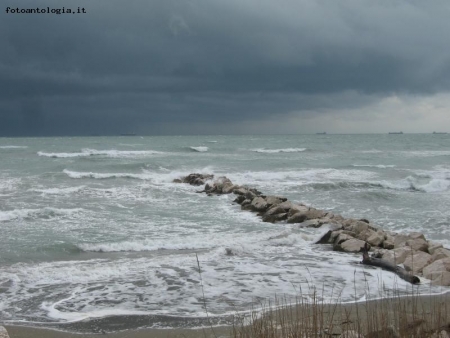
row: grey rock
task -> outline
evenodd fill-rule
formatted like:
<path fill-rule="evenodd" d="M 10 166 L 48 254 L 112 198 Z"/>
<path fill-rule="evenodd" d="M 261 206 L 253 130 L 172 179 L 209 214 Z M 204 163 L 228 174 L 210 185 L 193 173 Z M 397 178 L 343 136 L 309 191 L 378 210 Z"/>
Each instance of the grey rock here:
<path fill-rule="evenodd" d="M 367 241 L 371 246 L 375 246 L 379 247 L 383 244 L 384 240 L 384 233 L 383 233 L 380 231 L 376 232 L 372 232 L 374 233 L 368 238 L 367 237 Z"/>
<path fill-rule="evenodd" d="M 421 239 L 425 240 L 425 236 L 421 233 L 417 232 L 412 232 L 407 236 L 410 238 L 415 240 L 416 239 Z"/>
<path fill-rule="evenodd" d="M 352 239 L 347 240 L 338 245 L 334 247 L 335 250 L 353 253 L 357 253 L 362 251 L 366 243 L 367 242 L 361 241 L 362 240 L 352 238 Z"/>
<path fill-rule="evenodd" d="M 415 239 L 407 240 L 405 244 L 405 245 L 410 247 L 415 251 L 419 251 L 428 252 L 428 243 L 425 239 L 419 238 Z"/>
<path fill-rule="evenodd" d="M 254 211 L 266 211 L 269 206 L 264 198 L 260 197 L 256 197 L 252 200 L 251 204 Z"/>
<path fill-rule="evenodd" d="M 429 264 L 430 264 L 431 260 L 431 255 L 422 251 L 417 251 L 412 254 L 413 255 L 408 255 L 405 260 L 403 264 L 404 264 L 405 270 L 414 272 L 413 273 L 413 274 L 417 274 L 422 272 L 423 268 Z"/>
<path fill-rule="evenodd" d="M 450 257 L 450 250 L 449 250 L 445 248 L 437 248 L 432 255 L 432 260 L 435 261 L 443 258 L 447 258 Z"/>
<path fill-rule="evenodd" d="M 425 278 L 432 280 L 434 279 L 433 276 L 435 276 L 441 273 L 446 271 L 450 272 L 450 258 L 442 258 L 434 262 L 423 268 L 423 274 Z"/>
<path fill-rule="evenodd" d="M 428 241 L 428 254 L 429 252 L 432 256 L 434 254 L 437 249 L 443 248 L 443 246 L 442 244 L 430 241 Z"/>
<path fill-rule="evenodd" d="M 383 254 L 382 258 L 395 265 L 402 264 L 403 264 L 407 257 L 412 254 L 413 251 L 412 251 L 410 247 L 401 247 L 393 250 L 389 250 Z"/>

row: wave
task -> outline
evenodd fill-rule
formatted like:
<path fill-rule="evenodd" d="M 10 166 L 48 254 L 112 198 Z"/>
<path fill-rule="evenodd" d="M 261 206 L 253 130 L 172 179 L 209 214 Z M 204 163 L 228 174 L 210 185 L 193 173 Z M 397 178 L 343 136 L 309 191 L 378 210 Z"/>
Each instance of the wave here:
<path fill-rule="evenodd" d="M 307 148 L 291 148 L 275 149 L 271 149 L 260 148 L 256 149 L 252 149 L 250 150 L 259 153 L 285 153 L 298 152 L 302 152 L 307 150 Z"/>
<path fill-rule="evenodd" d="M 405 156 L 412 157 L 429 157 L 446 156 L 450 156 L 450 151 L 446 150 L 422 150 L 420 151 L 401 151 L 397 152 Z"/>
<path fill-rule="evenodd" d="M 152 181 L 156 183 L 172 183 L 173 180 L 187 175 L 192 172 L 196 172 L 205 174 L 210 173 L 214 173 L 214 169 L 210 166 L 202 168 L 192 168 L 189 170 L 175 170 L 171 171 L 165 168 L 161 168 L 156 172 L 154 171 L 144 170 L 140 173 L 109 173 L 87 172 L 83 172 L 73 171 L 68 169 L 64 169 L 63 172 L 71 178 L 76 179 L 90 178 L 93 179 L 109 179 L 122 178 L 144 180 L 148 181 Z M 176 185 L 179 187 L 185 187 L 185 185 Z"/>
<path fill-rule="evenodd" d="M 38 189 L 34 189 L 33 191 L 39 192 L 43 194 L 54 195 L 64 195 L 68 194 L 75 193 L 85 188 L 85 186 L 79 186 L 77 187 L 58 188 Z"/>
<path fill-rule="evenodd" d="M 372 150 L 363 150 L 358 152 L 362 153 L 373 154 L 378 153 L 382 153 L 383 151 L 375 149 L 370 149 Z"/>
<path fill-rule="evenodd" d="M 436 179 L 432 179 L 428 182 L 421 182 L 417 177 L 409 176 L 404 179 L 393 181 L 371 181 L 351 182 L 347 181 L 333 182 L 313 182 L 307 185 L 312 187 L 315 189 L 327 190 L 344 189 L 349 189 L 353 188 L 362 190 L 371 188 L 380 189 L 386 189 L 390 190 L 432 193 L 442 192 L 450 190 L 450 180 Z"/>
<path fill-rule="evenodd" d="M 104 156 L 114 158 L 144 157 L 146 156 L 158 154 L 165 154 L 162 152 L 151 150 L 124 151 L 112 149 L 113 150 L 102 150 L 90 149 L 86 148 L 81 150 L 81 152 L 67 153 L 49 153 L 41 151 L 37 153 L 40 156 L 56 158 L 72 158 L 81 157 L 100 156 Z"/>
<path fill-rule="evenodd" d="M 354 164 L 351 166 L 356 167 L 364 167 L 379 168 L 383 169 L 388 168 L 392 168 L 397 167 L 394 165 L 387 165 L 377 164 L 379 165 L 373 164 L 364 164 L 362 165 Z"/>
<path fill-rule="evenodd" d="M 0 149 L 24 149 L 29 147 L 26 146 L 18 146 L 12 145 L 9 145 L 5 146 L 0 146 Z"/>
<path fill-rule="evenodd" d="M 148 180 L 152 178 L 152 176 L 147 173 L 136 174 L 130 173 L 102 173 L 86 172 L 82 172 L 72 171 L 64 168 L 63 172 L 69 176 L 71 178 L 77 179 L 88 178 L 99 179 L 122 178 L 130 178 L 144 180 Z"/>
<path fill-rule="evenodd" d="M 219 142 L 215 140 L 212 140 L 208 141 L 205 142 L 209 143 L 215 143 Z"/>
<path fill-rule="evenodd" d="M 45 207 L 41 209 L 15 209 L 7 211 L 0 211 L 0 221 L 8 221 L 16 219 L 31 218 L 35 219 L 40 218 L 50 218 L 58 216 L 69 216 L 75 213 L 80 213 L 83 209 L 79 208 L 70 209 Z"/>
<path fill-rule="evenodd" d="M 185 241 L 178 243 L 173 242 L 169 243 L 147 240 L 136 241 L 113 242 L 101 243 L 88 243 L 78 244 L 77 247 L 82 250 L 86 252 L 136 252 L 145 251 L 168 250 L 178 250 L 201 249 L 211 248 L 214 245 L 207 245 L 203 242 L 200 246 L 192 244 L 192 241 Z"/>
<path fill-rule="evenodd" d="M 208 151 L 208 147 L 204 146 L 200 146 L 196 147 L 193 146 L 189 147 L 191 150 L 198 152 L 206 152 Z"/>

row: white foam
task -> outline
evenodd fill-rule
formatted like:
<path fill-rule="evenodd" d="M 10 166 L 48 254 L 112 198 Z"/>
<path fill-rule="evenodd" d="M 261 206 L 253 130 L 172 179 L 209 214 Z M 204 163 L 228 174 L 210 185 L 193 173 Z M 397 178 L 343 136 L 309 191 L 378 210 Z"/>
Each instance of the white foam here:
<path fill-rule="evenodd" d="M 446 156 L 450 156 L 450 151 L 446 150 L 417 150 L 415 151 L 400 151 L 396 152 L 404 156 L 411 157 L 427 157 Z"/>
<path fill-rule="evenodd" d="M 12 145 L 9 145 L 5 146 L 0 146 L 0 149 L 24 149 L 29 147 L 27 146 L 18 146 Z"/>
<path fill-rule="evenodd" d="M 213 140 L 209 140 L 211 141 L 207 141 L 205 142 L 212 143 L 216 143 L 219 141 Z"/>
<path fill-rule="evenodd" d="M 278 185 L 291 186 L 315 183 L 319 183 L 339 181 L 347 181 L 351 182 L 368 180 L 377 176 L 377 173 L 365 170 L 349 169 L 345 170 L 319 168 L 315 169 L 305 168 L 304 169 L 285 171 L 256 171 L 240 173 L 234 173 L 229 175 L 230 179 L 237 184 L 258 185 Z"/>
<path fill-rule="evenodd" d="M 86 187 L 84 186 L 78 186 L 76 187 L 57 188 L 39 189 L 34 189 L 34 191 L 39 192 L 40 192 L 44 195 L 67 195 L 78 192 Z"/>
<path fill-rule="evenodd" d="M 307 148 L 292 148 L 274 149 L 269 149 L 260 148 L 256 149 L 250 149 L 253 151 L 259 153 L 287 153 L 298 152 L 302 152 L 307 150 Z"/>
<path fill-rule="evenodd" d="M 395 165 L 391 165 L 375 164 L 354 164 L 351 166 L 356 167 L 362 167 L 377 168 L 384 169 L 388 168 L 392 168 L 396 167 Z"/>
<path fill-rule="evenodd" d="M 77 179 L 88 178 L 99 179 L 122 178 L 131 178 L 143 180 L 150 180 L 153 176 L 145 172 L 143 173 L 102 173 L 86 172 L 82 172 L 72 171 L 65 169 L 62 171 L 71 178 Z"/>
<path fill-rule="evenodd" d="M 29 218 L 54 217 L 55 216 L 69 216 L 75 213 L 80 213 L 83 209 L 79 208 L 68 209 L 62 208 L 57 208 L 48 207 L 40 209 L 16 209 L 5 211 L 0 211 L 0 221 L 9 221 L 14 219 Z"/>
<path fill-rule="evenodd" d="M 100 156 L 104 156 L 112 158 L 123 158 L 144 157 L 152 155 L 160 154 L 164 154 L 163 152 L 151 150 L 144 150 L 126 151 L 111 149 L 113 150 L 101 150 L 91 149 L 85 148 L 81 152 L 67 153 L 49 153 L 41 151 L 37 153 L 40 157 L 41 156 L 56 158 L 72 158 L 79 157 Z"/>
<path fill-rule="evenodd" d="M 382 153 L 382 151 L 380 150 L 374 149 L 370 149 L 372 150 L 366 150 L 358 151 L 361 153 L 374 154 L 378 153 Z"/>
<path fill-rule="evenodd" d="M 208 147 L 204 146 L 198 146 L 196 147 L 193 146 L 189 147 L 189 148 L 197 152 L 206 152 L 208 151 Z"/>

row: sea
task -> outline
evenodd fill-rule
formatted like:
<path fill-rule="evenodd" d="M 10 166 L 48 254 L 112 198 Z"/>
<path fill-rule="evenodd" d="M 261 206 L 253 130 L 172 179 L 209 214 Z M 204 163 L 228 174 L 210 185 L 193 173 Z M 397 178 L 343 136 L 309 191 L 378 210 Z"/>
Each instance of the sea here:
<path fill-rule="evenodd" d="M 265 223 L 254 213 L 242 210 L 233 201 L 234 195 L 209 196 L 196 192 L 202 188 L 172 181 L 192 173 L 205 173 L 229 177 L 234 183 L 256 188 L 267 195 L 277 195 L 350 218 L 366 218 L 383 229 L 400 233 L 421 232 L 429 239 L 450 248 L 450 134 L 407 134 L 333 135 L 156 136 L 4 138 L 0 138 L 0 324 L 51 325 L 58 323 L 73 323 L 117 316 L 146 316 L 150 319 L 138 325 L 150 327 L 195 326 L 206 318 L 214 318 L 216 325 L 228 316 L 247 312 L 276 298 L 311 300 L 314 294 L 325 301 L 355 302 L 397 292 L 438 293 L 448 291 L 446 287 L 432 287 L 425 278 L 420 286 L 411 286 L 391 273 L 360 264 L 360 255 L 332 251 L 331 246 L 314 244 L 329 228 L 302 228 L 301 224 Z"/>

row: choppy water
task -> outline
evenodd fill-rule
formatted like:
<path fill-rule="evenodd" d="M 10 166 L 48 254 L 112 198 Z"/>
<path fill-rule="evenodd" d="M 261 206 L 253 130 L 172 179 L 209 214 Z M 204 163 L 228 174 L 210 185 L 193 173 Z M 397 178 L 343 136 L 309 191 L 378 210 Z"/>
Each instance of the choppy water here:
<path fill-rule="evenodd" d="M 327 247 L 312 244 L 327 229 L 301 229 L 296 225 L 263 223 L 255 214 L 244 211 L 232 203 L 233 195 L 211 197 L 195 193 L 196 187 L 172 183 L 173 179 L 194 172 L 210 173 L 228 176 L 233 182 L 255 187 L 267 194 L 274 194 L 349 217 L 370 219 L 384 228 L 401 232 L 419 231 L 450 248 L 450 135 L 350 135 L 139 137 L 29 138 L 0 139 L 0 321 L 21 320 L 30 322 L 75 321 L 90 317 L 127 314 L 146 314 L 182 317 L 205 317 L 196 252 L 201 266 L 204 291 L 210 313 L 217 316 L 248 309 L 255 301 L 280 294 L 294 296 L 316 284 L 326 298 L 339 293 L 344 302 L 365 298 L 366 285 L 407 286 L 391 274 L 358 265 L 360 256 L 333 252 Z M 227 257 L 225 248 L 231 248 L 235 255 Z"/>

